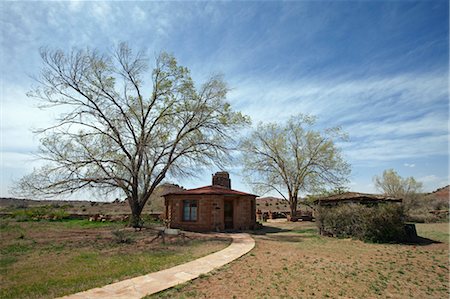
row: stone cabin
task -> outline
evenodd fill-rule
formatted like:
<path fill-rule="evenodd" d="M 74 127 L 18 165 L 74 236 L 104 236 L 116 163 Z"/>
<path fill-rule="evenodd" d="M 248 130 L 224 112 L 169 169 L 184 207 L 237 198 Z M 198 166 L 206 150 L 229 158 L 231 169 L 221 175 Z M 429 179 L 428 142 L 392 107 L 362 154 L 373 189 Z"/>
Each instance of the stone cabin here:
<path fill-rule="evenodd" d="M 164 195 L 165 201 L 165 217 L 169 222 L 171 228 L 175 228 L 192 231 L 209 231 L 242 230 L 253 229 L 256 224 L 256 195 L 246 193 L 231 189 L 231 181 L 227 172 L 217 172 L 212 177 L 212 185 L 198 188 L 169 193 Z"/>

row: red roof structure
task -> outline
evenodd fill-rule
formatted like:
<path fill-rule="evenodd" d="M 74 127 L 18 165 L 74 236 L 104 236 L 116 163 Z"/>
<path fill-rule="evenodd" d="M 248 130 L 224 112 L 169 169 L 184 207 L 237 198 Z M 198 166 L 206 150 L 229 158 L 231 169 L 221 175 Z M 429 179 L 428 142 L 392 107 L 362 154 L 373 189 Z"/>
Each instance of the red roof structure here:
<path fill-rule="evenodd" d="M 232 195 L 247 196 L 251 196 L 256 197 L 257 195 L 247 193 L 231 189 L 229 189 L 225 187 L 217 185 L 209 185 L 211 186 L 207 186 L 191 189 L 175 192 L 168 193 L 163 196 L 170 195 L 206 195 L 204 194 L 213 195 Z"/>
<path fill-rule="evenodd" d="M 314 201 L 319 204 L 336 203 L 353 202 L 366 203 L 392 202 L 402 202 L 402 199 L 397 198 L 389 196 L 378 194 L 371 194 L 355 192 L 346 192 L 342 193 L 320 198 Z"/>

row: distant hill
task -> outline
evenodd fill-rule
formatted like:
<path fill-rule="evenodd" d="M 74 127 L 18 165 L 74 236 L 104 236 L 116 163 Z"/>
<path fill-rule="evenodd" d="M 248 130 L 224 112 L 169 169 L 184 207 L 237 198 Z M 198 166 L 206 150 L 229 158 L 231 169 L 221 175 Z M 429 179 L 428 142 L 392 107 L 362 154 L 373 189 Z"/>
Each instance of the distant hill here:
<path fill-rule="evenodd" d="M 277 212 L 290 212 L 290 210 L 289 203 L 285 200 L 280 198 L 272 197 L 262 197 L 260 198 L 256 198 L 256 208 L 257 210 L 261 210 L 263 212 L 270 212 L 268 211 Z"/>
<path fill-rule="evenodd" d="M 68 213 L 75 214 L 106 214 L 110 215 L 117 214 L 127 214 L 131 212 L 127 201 L 118 199 L 112 202 L 81 201 L 65 200 L 36 200 L 12 198 L 0 198 L 0 212 L 7 212 L 12 209 L 21 208 L 44 206 L 50 205 L 56 207 L 63 207 Z M 157 187 L 144 208 L 144 213 L 164 213 L 164 199 L 162 196 L 167 193 L 184 190 L 182 186 L 166 183 Z"/>
<path fill-rule="evenodd" d="M 449 200 L 450 198 L 450 185 L 447 185 L 447 186 L 440 188 L 428 194 L 427 197 L 429 197 L 440 200 Z"/>
<path fill-rule="evenodd" d="M 183 190 L 185 190 L 184 188 L 180 186 L 175 184 L 166 183 L 157 187 L 154 192 L 151 196 L 149 200 L 149 201 L 144 209 L 144 212 L 164 212 L 165 208 L 164 199 L 163 195 L 164 195 L 168 193 L 175 192 Z"/>

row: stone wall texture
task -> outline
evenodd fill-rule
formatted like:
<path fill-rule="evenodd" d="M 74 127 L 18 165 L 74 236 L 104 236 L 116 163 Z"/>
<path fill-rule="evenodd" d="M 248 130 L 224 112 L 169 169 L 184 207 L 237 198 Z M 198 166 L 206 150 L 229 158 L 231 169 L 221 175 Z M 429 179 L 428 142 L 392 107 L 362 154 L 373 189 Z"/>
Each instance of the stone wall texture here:
<path fill-rule="evenodd" d="M 166 219 L 169 219 L 171 228 L 177 228 L 192 231 L 221 231 L 225 230 L 224 215 L 224 201 L 229 200 L 233 202 L 233 230 L 244 230 L 253 229 L 256 223 L 255 196 L 205 195 L 177 195 L 175 194 L 166 196 Z M 198 214 L 197 221 L 183 221 L 183 200 L 198 200 Z"/>

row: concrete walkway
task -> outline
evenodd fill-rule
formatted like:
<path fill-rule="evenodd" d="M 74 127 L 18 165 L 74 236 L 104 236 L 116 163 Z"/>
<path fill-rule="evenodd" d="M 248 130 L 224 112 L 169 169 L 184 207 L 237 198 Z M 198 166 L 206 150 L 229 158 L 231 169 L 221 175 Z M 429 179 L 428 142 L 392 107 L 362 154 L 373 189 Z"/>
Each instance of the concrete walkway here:
<path fill-rule="evenodd" d="M 66 299 L 111 298 L 125 298 L 123 299 L 140 298 L 161 291 L 196 278 L 202 274 L 205 274 L 230 262 L 240 257 L 248 252 L 255 246 L 255 242 L 249 234 L 243 233 L 238 234 L 223 234 L 232 238 L 232 243 L 225 249 L 193 261 L 164 270 L 110 284 L 100 288 L 96 288 L 64 297 L 61 297 Z"/>

